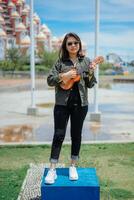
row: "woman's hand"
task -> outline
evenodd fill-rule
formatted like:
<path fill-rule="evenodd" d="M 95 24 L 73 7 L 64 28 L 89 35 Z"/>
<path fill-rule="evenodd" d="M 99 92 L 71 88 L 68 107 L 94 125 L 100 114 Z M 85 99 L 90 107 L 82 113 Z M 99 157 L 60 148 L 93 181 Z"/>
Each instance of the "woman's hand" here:
<path fill-rule="evenodd" d="M 98 65 L 94 62 L 91 62 L 90 65 L 90 69 L 96 70 L 94 69 L 96 69 L 96 65 Z"/>
<path fill-rule="evenodd" d="M 76 69 L 72 68 L 74 69 L 72 69 L 67 72 L 61 74 L 61 80 L 65 83 L 69 80 L 76 77 L 77 76 L 77 72 Z"/>
<path fill-rule="evenodd" d="M 69 78 L 67 79 L 75 78 L 77 76 L 77 72 L 76 69 L 72 69 L 70 70 L 62 75 L 64 76 L 62 77 Z"/>
<path fill-rule="evenodd" d="M 90 63 L 90 67 L 89 65 L 90 69 L 91 69 L 95 70 L 97 66 L 97 64 L 103 63 L 104 61 L 104 57 L 102 56 L 98 56 Z"/>

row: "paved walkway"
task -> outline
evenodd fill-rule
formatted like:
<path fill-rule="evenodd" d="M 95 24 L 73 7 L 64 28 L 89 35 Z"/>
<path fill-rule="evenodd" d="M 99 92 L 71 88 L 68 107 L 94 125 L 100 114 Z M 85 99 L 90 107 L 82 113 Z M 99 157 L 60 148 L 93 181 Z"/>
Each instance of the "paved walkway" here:
<path fill-rule="evenodd" d="M 49 168 L 50 166 L 50 164 L 45 163 L 35 164 L 31 163 L 29 169 L 28 168 L 27 173 L 22 185 L 19 195 L 17 199 L 18 200 L 41 200 L 41 187 L 42 177 L 44 173 L 45 168 Z M 65 165 L 61 163 L 62 164 L 57 164 L 57 168 L 58 167 L 62 168 L 65 167 Z"/>
<path fill-rule="evenodd" d="M 36 104 L 38 105 L 38 109 L 39 113 L 38 116 L 31 116 L 27 115 L 27 109 L 31 103 L 31 95 L 29 82 L 24 84 L 20 86 L 20 82 L 17 86 L 11 87 L 4 86 L 0 87 L 0 144 L 4 144 L 8 143 L 12 144 L 16 143 L 51 143 L 53 135 L 53 116 L 54 94 L 54 89 L 52 88 L 50 89 L 46 84 L 46 80 L 38 80 L 36 95 Z M 90 114 L 93 110 L 93 101 L 94 89 L 89 89 L 89 111 L 84 124 L 83 131 L 83 142 L 117 142 L 134 141 L 134 108 L 133 104 L 134 100 L 134 93 L 117 91 L 106 89 L 101 88 L 99 91 L 99 111 L 101 111 L 101 123 L 94 122 L 90 122 L 89 118 Z M 67 132 L 65 142 L 70 142 L 69 128 L 70 128 L 68 123 Z M 40 104 L 44 104 L 45 107 L 39 107 Z"/>

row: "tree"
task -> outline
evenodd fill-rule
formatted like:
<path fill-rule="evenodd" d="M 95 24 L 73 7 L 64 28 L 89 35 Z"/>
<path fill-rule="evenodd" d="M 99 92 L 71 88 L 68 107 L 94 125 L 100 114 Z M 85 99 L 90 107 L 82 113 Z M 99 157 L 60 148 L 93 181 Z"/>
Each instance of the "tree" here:
<path fill-rule="evenodd" d="M 6 54 L 6 59 L 1 61 L 0 62 L 0 68 L 3 72 L 3 74 L 4 76 L 4 72 L 7 71 L 12 71 L 12 76 L 14 73 L 14 71 L 22 71 L 27 69 L 29 67 L 26 67 L 27 64 L 29 60 L 29 56 L 25 55 L 22 55 L 20 48 L 16 48 L 12 47 L 14 48 L 7 49 Z"/>
<path fill-rule="evenodd" d="M 43 64 L 45 68 L 49 68 L 50 69 L 56 61 L 58 58 L 58 53 L 59 52 L 55 51 L 50 52 L 45 50 L 41 56 L 40 54 L 40 56 L 42 60 L 42 64 Z"/>
<path fill-rule="evenodd" d="M 10 62 L 11 66 L 10 65 L 10 69 L 14 74 L 14 72 L 17 68 L 20 63 L 21 53 L 20 55 L 20 50 L 17 48 L 11 48 L 7 50 L 6 55 L 8 61 Z"/>

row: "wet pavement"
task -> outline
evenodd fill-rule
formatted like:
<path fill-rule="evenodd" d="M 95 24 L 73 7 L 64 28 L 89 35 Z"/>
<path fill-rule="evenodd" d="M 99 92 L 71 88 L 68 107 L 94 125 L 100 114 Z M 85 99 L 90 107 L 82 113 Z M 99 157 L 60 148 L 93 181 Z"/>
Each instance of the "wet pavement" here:
<path fill-rule="evenodd" d="M 31 116 L 27 115 L 27 109 L 30 105 L 31 101 L 31 92 L 27 90 L 26 91 L 22 90 L 19 91 L 18 89 L 11 92 L 7 91 L 2 91 L 0 94 L 0 144 L 11 143 L 48 143 L 52 141 L 53 133 L 53 117 L 54 95 L 54 89 L 44 86 L 44 89 L 41 88 L 36 91 L 36 103 L 38 107 L 38 116 Z M 90 122 L 90 112 L 93 112 L 94 108 L 93 105 L 93 101 L 94 89 L 89 89 L 89 111 L 84 124 L 83 131 L 83 142 L 96 142 L 101 141 L 107 142 L 122 141 L 120 142 L 130 141 L 130 142 L 134 141 L 134 92 L 130 91 L 124 91 L 105 89 L 99 88 L 99 110 L 101 113 L 101 122 Z M 70 126 L 68 122 L 67 132 L 66 135 L 65 142 L 70 142 L 70 136 L 69 132 Z"/>

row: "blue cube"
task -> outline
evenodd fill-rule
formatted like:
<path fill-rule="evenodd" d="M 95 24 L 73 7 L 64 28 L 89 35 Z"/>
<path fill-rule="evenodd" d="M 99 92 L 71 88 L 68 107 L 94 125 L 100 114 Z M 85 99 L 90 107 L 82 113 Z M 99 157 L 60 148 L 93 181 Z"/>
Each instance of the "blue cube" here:
<path fill-rule="evenodd" d="M 48 171 L 48 168 L 46 168 L 44 172 L 44 174 L 42 178 L 41 189 L 41 199 L 44 200 L 89 200 L 100 200 L 100 188 L 98 179 L 95 168 L 77 168 L 79 179 L 76 181 L 70 181 L 69 178 L 69 169 L 67 168 L 58 168 L 56 169 L 58 177 L 55 182 L 54 184 L 50 185 L 45 184 L 45 177 Z"/>

